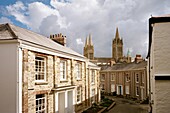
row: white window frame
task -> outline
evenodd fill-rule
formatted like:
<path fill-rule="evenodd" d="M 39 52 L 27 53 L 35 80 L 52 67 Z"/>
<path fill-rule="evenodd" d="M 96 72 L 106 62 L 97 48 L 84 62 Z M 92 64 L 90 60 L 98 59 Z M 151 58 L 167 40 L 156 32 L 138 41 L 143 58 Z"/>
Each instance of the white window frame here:
<path fill-rule="evenodd" d="M 142 83 L 145 83 L 145 77 L 143 71 L 142 74 Z"/>
<path fill-rule="evenodd" d="M 82 78 L 82 70 L 81 66 L 83 66 L 79 63 L 75 64 L 75 67 L 77 80 L 81 80 Z"/>
<path fill-rule="evenodd" d="M 37 56 L 35 57 L 35 80 L 36 82 L 43 82 L 46 81 L 46 58 L 41 56 Z M 43 76 L 43 79 L 37 79 L 38 77 L 37 76 Z M 40 59 L 42 59 L 41 61 Z M 36 65 L 38 63 L 38 65 Z M 36 63 L 36 62 L 38 62 Z M 39 59 L 38 58 L 39 58 Z M 41 74 L 41 75 L 40 75 Z M 41 77 L 40 78 L 41 78 Z"/>
<path fill-rule="evenodd" d="M 44 111 L 44 113 L 46 113 L 46 107 L 47 109 L 46 104 L 46 95 L 44 94 L 38 94 L 43 96 L 41 98 L 37 98 L 37 94 L 36 97 L 36 113 L 40 113 L 40 112 Z"/>
<path fill-rule="evenodd" d="M 125 85 L 125 92 L 126 94 L 130 94 L 130 89 L 128 88 L 130 88 L 128 84 L 126 87 Z"/>
<path fill-rule="evenodd" d="M 78 88 L 77 86 L 77 104 L 81 103 L 82 95 L 82 90 L 81 92 L 82 88 L 80 85 Z"/>
<path fill-rule="evenodd" d="M 111 88 L 110 87 L 111 90 L 109 91 L 114 92 L 116 91 L 115 86 L 116 85 L 112 83 L 110 86 Z"/>
<path fill-rule="evenodd" d="M 63 81 L 67 79 L 66 74 L 66 61 L 64 60 L 60 60 L 60 80 Z"/>
<path fill-rule="evenodd" d="M 91 84 L 94 84 L 95 82 L 95 70 L 92 70 L 91 79 Z"/>
<path fill-rule="evenodd" d="M 139 96 L 139 88 L 140 87 L 136 86 L 136 96 Z"/>
<path fill-rule="evenodd" d="M 136 83 L 139 83 L 139 76 L 140 75 L 136 74 Z"/>
<path fill-rule="evenodd" d="M 115 74 L 113 72 L 111 75 L 111 81 L 115 81 Z"/>
<path fill-rule="evenodd" d="M 127 74 L 125 76 L 126 78 L 126 82 L 129 82 L 130 81 L 130 77 L 129 74 Z"/>

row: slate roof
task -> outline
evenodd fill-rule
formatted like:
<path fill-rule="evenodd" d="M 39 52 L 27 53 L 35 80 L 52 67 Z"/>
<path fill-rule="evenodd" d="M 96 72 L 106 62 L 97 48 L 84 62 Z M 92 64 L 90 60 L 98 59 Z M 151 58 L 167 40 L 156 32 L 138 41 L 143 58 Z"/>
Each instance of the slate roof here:
<path fill-rule="evenodd" d="M 104 67 L 103 66 L 101 70 L 104 71 L 120 71 L 135 70 L 142 69 L 146 68 L 147 64 L 147 62 L 145 61 L 141 61 L 143 62 L 135 63 L 137 62 L 128 63 L 124 63 L 116 64 L 110 67 L 110 66 Z"/>
<path fill-rule="evenodd" d="M 90 67 L 101 68 L 95 64 L 91 62 L 88 62 L 88 66 Z"/>
<path fill-rule="evenodd" d="M 12 24 L 6 23 L 8 24 L 0 24 L 0 40 L 12 40 L 17 39 L 28 42 L 42 46 L 55 50 L 66 53 L 76 56 L 80 57 L 85 58 L 84 56 L 74 51 L 67 47 L 61 45 L 44 36 L 41 35 L 26 29 L 18 27 Z"/>

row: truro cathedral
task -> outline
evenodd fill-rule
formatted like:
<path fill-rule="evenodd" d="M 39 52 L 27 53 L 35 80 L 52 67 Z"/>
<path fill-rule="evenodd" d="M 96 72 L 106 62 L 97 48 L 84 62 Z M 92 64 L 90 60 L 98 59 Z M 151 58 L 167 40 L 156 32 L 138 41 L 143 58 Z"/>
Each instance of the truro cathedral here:
<path fill-rule="evenodd" d="M 114 95 L 121 95 L 130 98 L 136 99 L 141 102 L 147 100 L 148 96 L 147 88 L 148 88 L 147 78 L 148 78 L 146 69 L 147 65 L 147 62 L 140 56 L 142 55 L 136 55 L 134 62 L 131 62 L 131 59 L 129 50 L 128 49 L 127 56 L 123 56 L 123 41 L 120 37 L 119 32 L 117 27 L 115 37 L 112 42 L 112 56 L 111 58 L 101 57 L 94 57 L 94 48 L 91 35 L 88 36 L 90 37 L 87 37 L 84 49 L 84 56 L 90 59 L 90 61 L 96 64 L 101 67 L 100 74 L 100 81 L 101 93 L 105 94 Z"/>
<path fill-rule="evenodd" d="M 127 56 L 123 56 L 123 40 L 120 38 L 118 28 L 116 30 L 116 34 L 115 37 L 112 42 L 112 57 L 94 57 L 94 47 L 92 42 L 92 38 L 90 34 L 89 37 L 86 38 L 86 42 L 84 48 L 84 56 L 90 59 L 90 61 L 100 66 L 107 65 L 113 65 L 113 64 L 121 62 L 121 63 L 125 62 L 123 63 L 130 63 L 131 61 L 130 53 L 128 49 Z"/>

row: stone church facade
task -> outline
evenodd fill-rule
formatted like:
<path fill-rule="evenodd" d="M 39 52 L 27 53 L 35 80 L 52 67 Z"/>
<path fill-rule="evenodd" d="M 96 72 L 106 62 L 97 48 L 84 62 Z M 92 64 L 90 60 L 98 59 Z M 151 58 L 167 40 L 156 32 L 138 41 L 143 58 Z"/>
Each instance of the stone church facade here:
<path fill-rule="evenodd" d="M 115 37 L 112 41 L 112 57 L 94 57 L 94 46 L 92 42 L 92 38 L 91 34 L 86 38 L 86 42 L 84 48 L 84 56 L 88 58 L 89 60 L 90 58 L 90 61 L 98 65 L 99 66 L 107 65 L 111 65 L 119 62 L 124 62 L 129 63 L 131 62 L 131 58 L 129 52 L 129 50 L 127 56 L 123 56 L 123 41 L 120 37 L 119 32 L 117 27 Z"/>

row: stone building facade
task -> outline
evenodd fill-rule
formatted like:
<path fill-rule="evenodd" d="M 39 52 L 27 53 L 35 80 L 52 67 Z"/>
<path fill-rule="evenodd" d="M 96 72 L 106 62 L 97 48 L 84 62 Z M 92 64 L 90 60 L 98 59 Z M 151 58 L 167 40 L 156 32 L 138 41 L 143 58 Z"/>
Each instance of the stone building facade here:
<path fill-rule="evenodd" d="M 101 84 L 101 92 L 105 94 L 116 95 L 120 95 L 136 99 L 143 101 L 144 100 L 148 97 L 147 82 L 147 72 L 146 66 L 147 68 L 147 63 L 146 61 L 142 61 L 140 62 L 125 63 L 119 64 L 115 64 L 112 66 L 107 67 L 103 67 L 100 72 Z"/>
<path fill-rule="evenodd" d="M 123 41 L 120 37 L 119 32 L 117 27 L 115 37 L 112 42 L 112 57 L 94 57 L 94 46 L 92 42 L 92 38 L 91 34 L 86 38 L 86 42 L 84 48 L 84 56 L 89 59 L 90 59 L 90 61 L 98 65 L 99 66 L 112 65 L 119 62 L 124 62 L 129 63 L 131 62 L 131 58 L 129 50 L 128 49 L 127 56 L 124 56 L 123 53 Z"/>
<path fill-rule="evenodd" d="M 151 17 L 149 20 L 149 41 L 148 60 L 148 69 L 149 79 L 148 77 L 150 84 L 149 83 L 150 101 L 150 112 L 155 113 L 168 113 L 170 110 L 170 106 L 169 108 L 170 102 L 170 60 L 169 62 L 170 55 L 169 57 L 170 49 L 170 44 L 169 46 L 170 40 L 170 15 L 166 15 L 162 16 L 156 17 Z"/>
<path fill-rule="evenodd" d="M 3 102 L 0 107 L 1 112 L 6 113 L 40 113 L 38 112 L 47 113 L 74 113 L 79 112 L 92 105 L 92 103 L 96 103 L 100 101 L 100 90 L 99 83 L 100 85 L 99 77 L 100 79 L 99 72 L 100 68 L 94 64 L 88 61 L 88 59 L 72 50 L 62 45 L 58 44 L 50 39 L 43 36 L 22 28 L 15 26 L 11 24 L 0 24 L 0 54 L 1 52 L 0 59 L 1 85 L 0 89 L 2 93 L 0 94 L 0 98 Z"/>
<path fill-rule="evenodd" d="M 94 60 L 94 47 L 92 41 L 92 37 L 90 33 L 89 37 L 86 38 L 86 41 L 84 49 L 84 55 L 85 57 L 91 59 L 89 60 Z"/>

